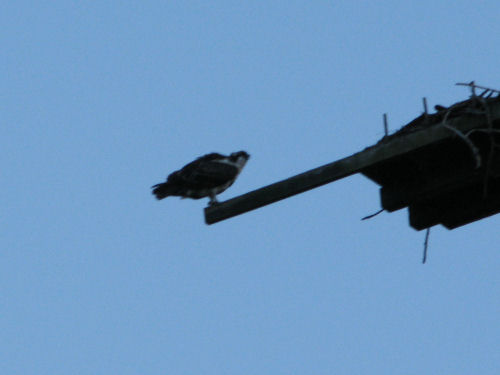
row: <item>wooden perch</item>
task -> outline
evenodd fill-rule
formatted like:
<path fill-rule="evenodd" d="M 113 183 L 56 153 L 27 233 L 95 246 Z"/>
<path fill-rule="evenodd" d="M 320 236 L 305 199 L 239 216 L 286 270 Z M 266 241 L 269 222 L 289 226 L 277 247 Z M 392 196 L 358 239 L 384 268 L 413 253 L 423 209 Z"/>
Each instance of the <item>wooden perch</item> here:
<path fill-rule="evenodd" d="M 383 138 L 379 143 L 353 155 L 272 184 L 258 189 L 209 207 L 205 208 L 205 220 L 207 224 L 212 224 L 264 206 L 320 186 L 340 179 L 362 171 L 377 164 L 410 152 L 455 135 L 447 127 L 437 126 L 428 126 L 415 131 L 406 133 L 398 137 L 391 137 Z M 447 124 L 458 131 L 466 132 L 478 127 L 484 123 L 484 118 L 464 116 L 447 120 Z M 500 115 L 500 103 L 497 102 L 493 112 Z"/>

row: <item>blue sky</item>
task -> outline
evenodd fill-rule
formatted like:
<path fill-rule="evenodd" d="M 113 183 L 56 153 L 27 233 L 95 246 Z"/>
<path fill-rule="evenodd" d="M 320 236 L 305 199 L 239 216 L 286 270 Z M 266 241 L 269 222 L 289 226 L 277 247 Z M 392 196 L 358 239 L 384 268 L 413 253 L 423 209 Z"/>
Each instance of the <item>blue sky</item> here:
<path fill-rule="evenodd" d="M 379 209 L 378 186 L 356 175 L 215 225 L 205 226 L 202 214 L 207 200 L 153 200 L 149 187 L 197 156 L 214 151 L 225 153 L 245 149 L 253 156 L 237 182 L 219 198 L 226 199 L 357 152 L 383 136 L 382 113 L 388 112 L 391 132 L 420 114 L 424 95 L 432 106 L 467 99 L 469 91 L 453 84 L 471 80 L 500 89 L 498 1 L 252 1 L 143 1 L 139 2 L 19 1 L 3 4 L 0 11 L 2 56 L 0 63 L 1 175 L 0 368 L 4 374 L 484 374 L 499 374 L 499 217 L 495 216 L 451 231 L 438 226 L 431 231 L 428 264 L 421 264 L 424 233 L 411 230 L 404 210 L 360 222 L 360 218 Z"/>

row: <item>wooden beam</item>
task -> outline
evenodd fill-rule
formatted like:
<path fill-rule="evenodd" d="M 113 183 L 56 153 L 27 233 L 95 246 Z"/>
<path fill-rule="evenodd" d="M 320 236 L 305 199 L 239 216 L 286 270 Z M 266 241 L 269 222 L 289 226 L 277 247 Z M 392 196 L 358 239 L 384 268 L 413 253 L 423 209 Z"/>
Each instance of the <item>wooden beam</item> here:
<path fill-rule="evenodd" d="M 347 157 L 264 187 L 258 189 L 209 207 L 204 210 L 206 224 L 212 224 L 264 206 L 351 175 L 360 172 L 366 168 L 444 139 L 457 135 L 449 127 L 464 132 L 480 126 L 484 126 L 484 116 L 462 116 L 448 121 L 448 127 L 437 124 L 399 136 L 391 137 L 359 152 Z M 490 109 L 490 113 L 495 117 L 500 113 L 500 104 L 495 106 L 494 111 Z"/>
<path fill-rule="evenodd" d="M 358 172 L 366 165 L 367 161 L 362 153 L 351 156 L 281 181 L 250 192 L 226 201 L 214 206 L 205 207 L 205 220 L 207 224 L 212 224 L 281 200 L 353 174 Z"/>

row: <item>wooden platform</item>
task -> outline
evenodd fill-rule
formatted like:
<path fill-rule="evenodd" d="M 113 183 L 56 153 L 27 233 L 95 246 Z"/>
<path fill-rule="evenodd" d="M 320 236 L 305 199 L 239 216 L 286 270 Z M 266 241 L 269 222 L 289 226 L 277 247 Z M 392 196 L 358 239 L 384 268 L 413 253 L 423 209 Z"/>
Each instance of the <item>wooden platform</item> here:
<path fill-rule="evenodd" d="M 500 97 L 487 99 L 473 98 L 433 114 L 420 116 L 397 132 L 382 139 L 376 144 L 348 157 L 250 192 L 205 209 L 206 224 L 212 224 L 357 173 L 361 173 L 381 186 L 381 206 L 389 212 L 408 207 L 411 226 L 418 230 L 441 224 L 451 229 L 500 212 L 500 157 L 495 142 L 500 143 L 500 111 Z"/>

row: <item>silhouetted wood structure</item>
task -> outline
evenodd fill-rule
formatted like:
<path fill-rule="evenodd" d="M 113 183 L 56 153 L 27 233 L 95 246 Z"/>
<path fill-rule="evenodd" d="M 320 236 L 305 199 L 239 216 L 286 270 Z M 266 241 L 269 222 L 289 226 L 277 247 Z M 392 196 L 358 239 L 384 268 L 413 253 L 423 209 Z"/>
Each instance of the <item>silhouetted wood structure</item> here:
<path fill-rule="evenodd" d="M 470 99 L 448 107 L 436 106 L 437 113 L 423 114 L 393 134 L 384 136 L 378 143 L 350 156 L 217 204 L 204 209 L 206 224 L 212 224 L 275 202 L 351 175 L 361 173 L 381 186 L 380 192 L 382 209 L 391 212 L 408 207 L 411 227 L 419 230 L 439 224 L 452 229 L 500 212 L 500 155 L 496 151 L 500 146 L 500 95 L 485 98 L 499 92 L 487 89 L 479 96 L 474 93 L 475 86 L 471 83 L 473 94 Z"/>

